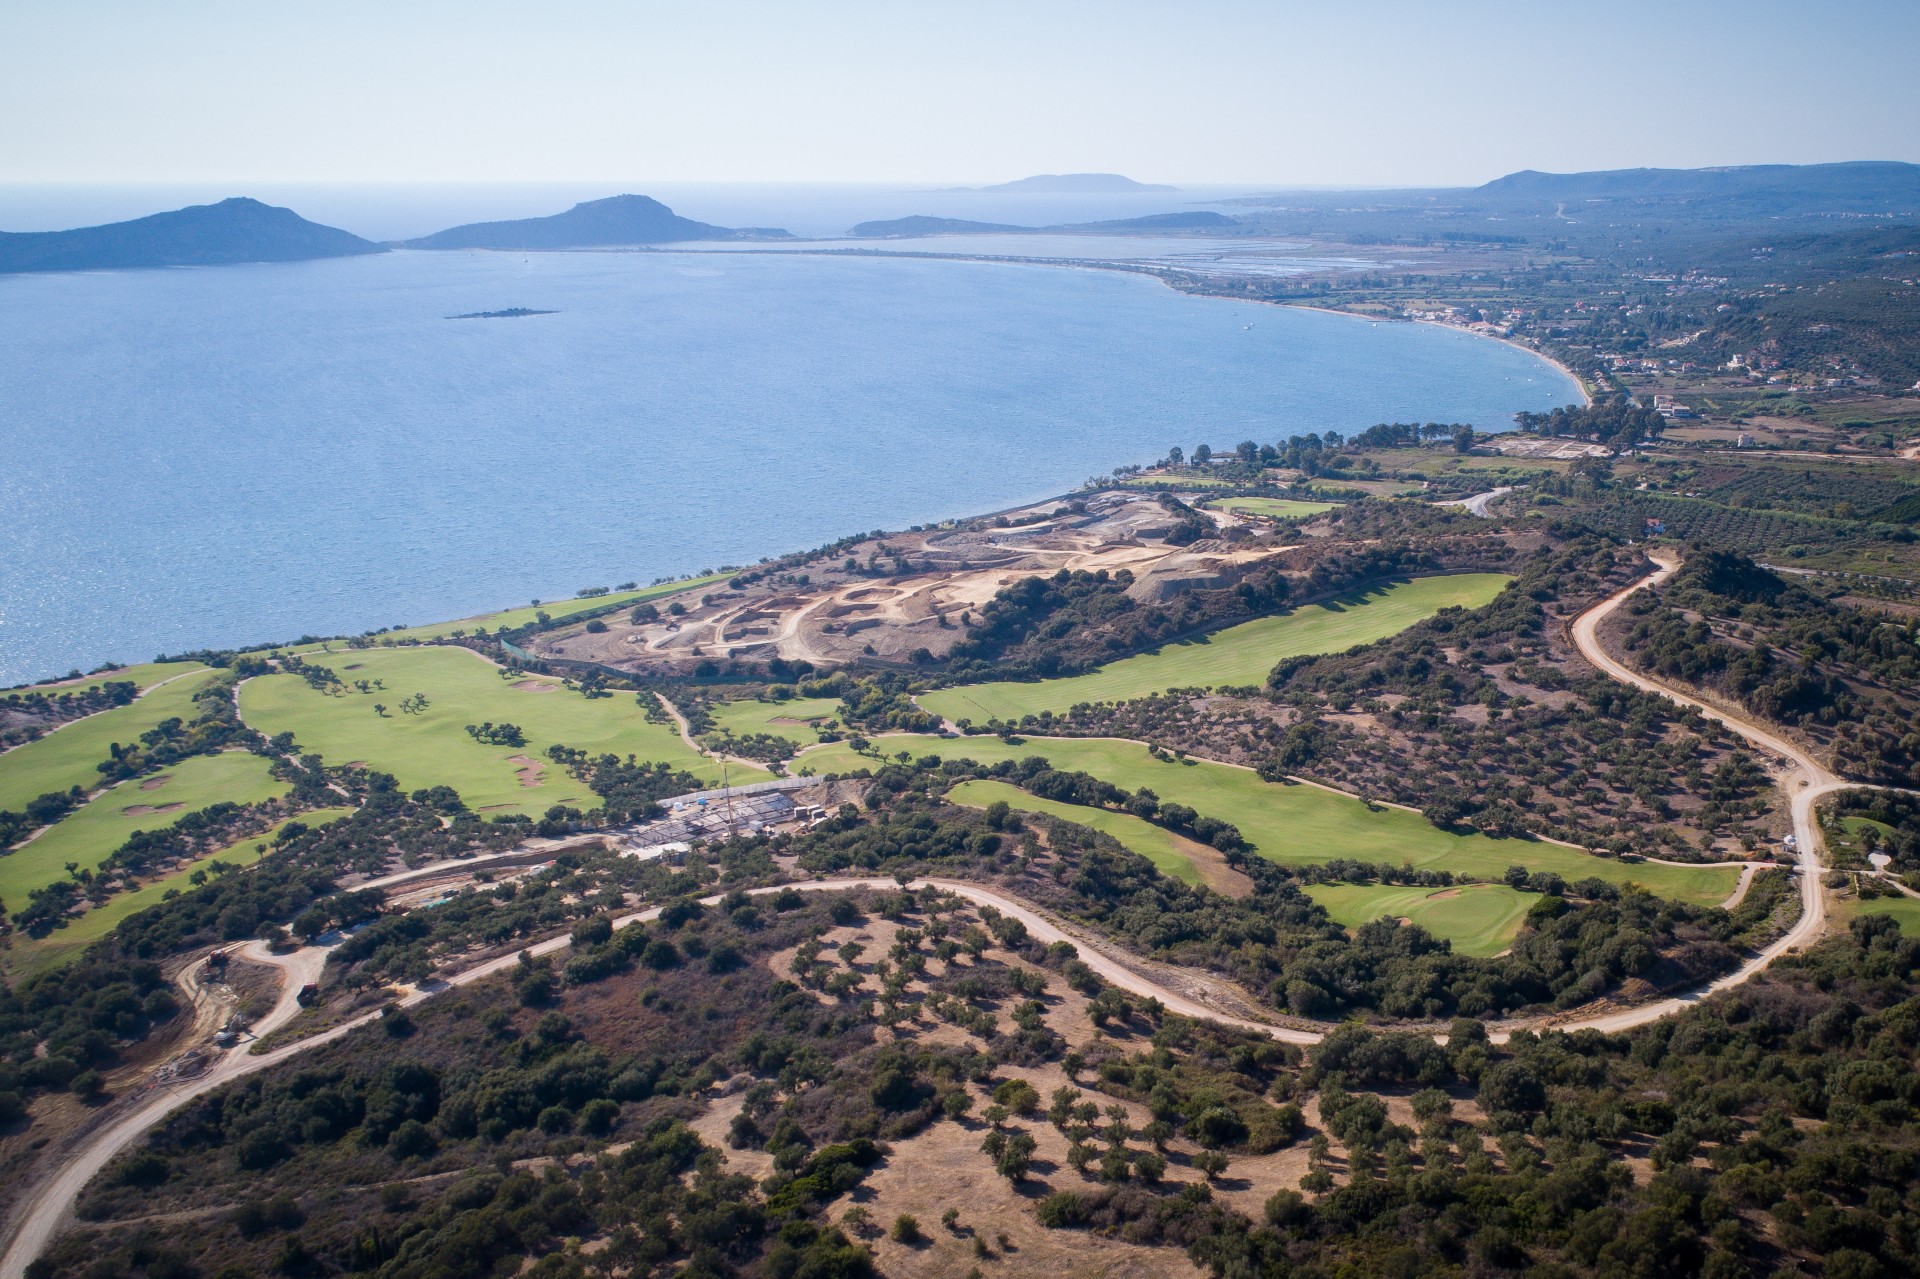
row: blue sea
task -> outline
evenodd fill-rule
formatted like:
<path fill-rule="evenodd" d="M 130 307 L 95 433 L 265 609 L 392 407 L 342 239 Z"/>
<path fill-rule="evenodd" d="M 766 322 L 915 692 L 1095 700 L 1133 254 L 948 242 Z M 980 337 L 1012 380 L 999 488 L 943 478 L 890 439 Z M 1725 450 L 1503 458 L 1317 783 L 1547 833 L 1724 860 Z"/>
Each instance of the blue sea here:
<path fill-rule="evenodd" d="M 408 253 L 300 264 L 0 277 L 0 686 L 167 652 L 445 619 L 628 580 L 646 581 L 822 544 L 856 531 L 933 521 L 1040 499 L 1121 464 L 1150 462 L 1168 450 L 1396 420 L 1462 421 L 1500 430 L 1514 414 L 1578 400 L 1570 380 L 1522 350 L 1453 331 L 1181 295 L 1143 276 L 1044 265 L 692 251 L 558 254 Z M 516 306 L 555 312 L 510 320 L 447 317 Z"/>

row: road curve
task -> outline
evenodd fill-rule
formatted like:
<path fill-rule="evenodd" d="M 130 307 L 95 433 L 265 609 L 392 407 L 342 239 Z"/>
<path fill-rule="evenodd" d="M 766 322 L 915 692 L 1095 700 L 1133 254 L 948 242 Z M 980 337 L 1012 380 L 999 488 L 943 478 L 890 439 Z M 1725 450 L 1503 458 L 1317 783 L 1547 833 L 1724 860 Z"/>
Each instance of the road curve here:
<path fill-rule="evenodd" d="M 1781 785 L 1788 791 L 1799 850 L 1803 911 L 1797 926 L 1735 971 L 1687 994 L 1620 1012 L 1553 1022 L 1542 1029 L 1622 1031 L 1680 1012 L 1715 994 L 1748 981 L 1781 955 L 1817 940 L 1827 921 L 1813 808 L 1822 796 L 1859 785 L 1835 777 L 1809 755 L 1779 735 L 1642 676 L 1609 656 L 1598 643 L 1597 626 L 1633 593 L 1665 581 L 1678 569 L 1678 560 L 1655 553 L 1659 570 L 1596 605 L 1571 624 L 1572 638 L 1586 659 L 1611 677 L 1700 711 L 1790 765 Z M 376 1011 L 261 1055 L 236 1045 L 197 1078 L 152 1086 L 142 1103 L 98 1132 L 33 1193 L 18 1214 L 19 1227 L 0 1256 L 0 1279 L 23 1279 L 26 1267 L 57 1236 L 87 1183 L 119 1153 L 178 1107 L 210 1090 L 340 1038 L 378 1018 Z M 1041 943 L 1066 941 L 1076 946 L 1082 961 L 1107 982 L 1134 995 L 1154 999 L 1176 1014 L 1220 1023 L 1301 1045 L 1319 1042 L 1322 1032 L 1241 1019 L 1166 987 L 1065 929 L 1027 904 L 980 885 L 941 878 L 910 880 L 909 887 L 930 887 L 991 907 L 1018 921 Z M 282 989 L 275 1007 L 255 1028 L 262 1037 L 288 1023 L 297 1013 L 299 987 L 318 978 L 332 948 L 311 947 L 278 956 L 254 941 L 240 951 L 243 958 L 282 969 Z M 420 987 L 396 1001 L 405 1008 L 422 1002 L 445 990 L 468 985 L 516 966 L 517 950 Z M 899 886 L 893 878 L 820 879 L 750 890 L 759 895 L 791 887 L 800 891 L 891 890 Z M 572 939 L 563 934 L 524 948 L 538 957 L 569 948 Z M 617 917 L 615 928 L 658 917 L 659 906 Z M 435 866 L 386 878 L 384 884 L 441 869 Z"/>
<path fill-rule="evenodd" d="M 1687 994 L 1624 1011 L 1557 1025 L 1558 1029 L 1596 1029 L 1609 1032 L 1628 1029 L 1677 1013 L 1709 996 L 1748 981 L 1784 953 L 1813 944 L 1825 931 L 1827 907 L 1819 856 L 1821 841 L 1813 809 L 1824 795 L 1860 786 L 1838 778 L 1810 755 L 1782 735 L 1642 675 L 1609 655 L 1598 641 L 1598 626 L 1634 593 L 1663 583 L 1678 570 L 1681 561 L 1669 552 L 1649 551 L 1649 558 L 1659 567 L 1654 571 L 1588 610 L 1573 622 L 1569 633 L 1584 658 L 1610 677 L 1682 705 L 1720 723 L 1789 766 L 1778 782 L 1788 797 L 1799 860 L 1802 912 L 1797 925 L 1733 972 Z"/>

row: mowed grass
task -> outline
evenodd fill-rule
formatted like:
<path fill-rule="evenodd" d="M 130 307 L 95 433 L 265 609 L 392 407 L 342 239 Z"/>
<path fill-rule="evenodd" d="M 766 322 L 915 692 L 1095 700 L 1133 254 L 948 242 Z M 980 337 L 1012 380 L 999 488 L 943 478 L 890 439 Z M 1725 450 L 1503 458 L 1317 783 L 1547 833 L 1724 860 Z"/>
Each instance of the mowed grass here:
<path fill-rule="evenodd" d="M 1208 505 L 1221 509 L 1249 515 L 1278 519 L 1299 519 L 1319 514 L 1335 508 L 1338 503 L 1259 497 L 1229 497 L 1212 501 Z"/>
<path fill-rule="evenodd" d="M 514 629 L 533 623 L 541 611 L 557 622 L 583 613 L 611 606 L 626 606 L 726 580 L 733 575 L 723 573 L 593 597 L 552 601 L 439 623 L 403 628 L 382 634 L 379 639 L 406 640 L 425 640 L 445 638 L 455 632 L 472 633 L 477 630 L 498 631 L 502 626 Z"/>
<path fill-rule="evenodd" d="M 1877 897 L 1868 901 L 1851 900 L 1841 903 L 1841 913 L 1848 919 L 1865 916 L 1891 916 L 1899 922 L 1903 935 L 1910 937 L 1920 937 L 1920 900 L 1902 895 L 1895 897 Z"/>
<path fill-rule="evenodd" d="M 838 698 L 794 698 L 783 701 L 733 701 L 709 708 L 716 729 L 730 730 L 735 736 L 762 734 L 785 738 L 803 746 L 816 745 L 818 738 L 813 726 L 838 717 L 842 706 Z"/>
<path fill-rule="evenodd" d="M 149 778 L 125 781 L 72 813 L 29 842 L 0 857 L 0 897 L 11 911 L 25 907 L 30 892 L 66 876 L 66 862 L 93 870 L 135 832 L 168 828 L 188 813 L 222 801 L 248 805 L 284 794 L 288 788 L 271 776 L 269 761 L 245 751 L 190 757 Z M 129 809 L 165 810 L 133 812 Z"/>
<path fill-rule="evenodd" d="M 953 803 L 982 809 L 1000 800 L 1019 811 L 1053 816 L 1106 833 L 1151 862 L 1160 872 L 1191 886 L 1199 886 L 1204 880 L 1194 862 L 1194 842 L 1133 815 L 1040 798 L 1002 781 L 975 779 L 960 783 L 947 794 Z"/>
<path fill-rule="evenodd" d="M 1166 645 L 1155 652 L 1122 659 L 1083 675 L 1035 682 L 1000 681 L 938 690 L 919 696 L 921 706 L 952 721 L 1017 720 L 1043 711 L 1064 712 L 1077 703 L 1120 701 L 1183 687 L 1262 684 L 1274 665 L 1284 658 L 1341 651 L 1388 637 L 1448 607 L 1478 608 L 1491 601 L 1512 578 L 1490 573 L 1437 576 L 1396 583 L 1325 605 L 1310 605 L 1224 629 L 1196 639 Z"/>
<path fill-rule="evenodd" d="M 458 646 L 359 650 L 306 659 L 333 669 L 346 682 L 381 679 L 385 688 L 333 696 L 316 691 L 297 675 L 275 674 L 248 680 L 240 690 L 241 713 L 247 724 L 270 736 L 290 731 L 302 751 L 319 753 L 331 765 L 359 764 L 394 775 L 407 791 L 438 785 L 451 786 L 475 811 L 537 816 L 556 803 L 586 809 L 598 807 L 601 799 L 546 756 L 554 744 L 665 763 L 718 785 L 720 766 L 686 745 L 672 723 L 651 723 L 631 692 L 591 699 L 551 678 L 532 675 L 503 679 L 497 666 Z M 465 727 L 489 722 L 519 725 L 528 739 L 522 747 L 486 745 L 469 736 Z M 417 692 L 428 697 L 428 708 L 420 714 L 401 713 L 400 703 Z M 376 702 L 387 708 L 384 718 L 374 711 Z"/>
<path fill-rule="evenodd" d="M 1086 772 L 1129 790 L 1151 788 L 1163 802 L 1176 802 L 1237 826 L 1258 854 L 1280 865 L 1310 865 L 1339 857 L 1449 871 L 1457 875 L 1497 881 L 1511 865 L 1558 873 L 1570 882 L 1593 876 L 1617 884 L 1633 882 L 1658 895 L 1695 905 L 1716 905 L 1728 896 L 1737 882 L 1738 868 L 1630 863 L 1596 856 L 1558 844 L 1443 831 L 1412 811 L 1382 806 L 1370 809 L 1359 800 L 1314 786 L 1263 782 L 1253 771 L 1217 763 L 1156 759 L 1141 743 L 1112 739 L 1025 738 L 1011 745 L 995 737 L 943 738 L 932 735 L 897 735 L 873 739 L 875 747 L 889 755 L 899 751 L 989 763 L 1043 755 L 1058 769 Z M 875 767 L 872 758 L 856 754 L 846 743 L 832 743 L 804 753 L 794 761 L 795 769 L 821 774 Z"/>
<path fill-rule="evenodd" d="M 133 664 L 117 670 L 100 672 L 77 679 L 52 681 L 12 691 L 56 695 L 63 692 L 74 692 L 99 687 L 108 682 L 132 682 L 142 691 L 166 679 L 198 669 L 206 669 L 201 663 L 192 661 Z"/>
<path fill-rule="evenodd" d="M 1488 958 L 1508 948 L 1536 895 L 1519 893 L 1503 884 L 1478 884 L 1447 888 L 1417 887 L 1370 884 L 1324 884 L 1310 886 L 1305 890 L 1338 923 L 1351 930 L 1380 917 L 1406 918 L 1431 934 L 1448 940 L 1458 954 Z"/>
<path fill-rule="evenodd" d="M 354 811 L 347 807 L 315 809 L 287 819 L 264 831 L 192 861 L 169 875 L 130 892 L 115 895 L 104 904 L 91 909 L 42 939 L 21 937 L 3 957 L 7 976 L 18 982 L 68 963 L 89 945 L 110 933 L 121 921 L 146 908 L 161 903 L 171 891 L 186 892 L 192 888 L 191 875 L 218 860 L 242 868 L 258 860 L 271 845 L 274 838 L 289 821 L 299 821 L 311 827 L 323 826 Z"/>
<path fill-rule="evenodd" d="M 168 718 L 194 719 L 196 712 L 192 696 L 220 676 L 213 668 L 188 666 L 184 673 L 129 704 L 70 722 L 32 742 L 0 754 L 0 809 L 20 810 L 37 796 L 78 785 L 91 792 L 104 782 L 97 764 L 109 758 L 111 743 L 135 743 L 141 734 Z"/>

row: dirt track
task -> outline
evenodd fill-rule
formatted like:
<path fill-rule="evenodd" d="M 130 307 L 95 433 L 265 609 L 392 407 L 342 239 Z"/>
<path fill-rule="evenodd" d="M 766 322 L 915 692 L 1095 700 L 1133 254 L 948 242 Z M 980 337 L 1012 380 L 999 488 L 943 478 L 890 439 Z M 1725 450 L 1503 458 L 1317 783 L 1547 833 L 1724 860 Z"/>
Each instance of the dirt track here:
<path fill-rule="evenodd" d="M 1827 924 L 1814 806 L 1821 796 L 1859 785 L 1838 779 L 1805 752 L 1772 731 L 1640 675 L 1608 655 L 1597 641 L 1597 626 L 1635 592 L 1665 581 L 1680 567 L 1677 559 L 1655 556 L 1661 569 L 1590 609 L 1572 624 L 1572 637 L 1586 659 L 1610 676 L 1701 711 L 1790 765 L 1781 783 L 1789 795 L 1799 851 L 1803 909 L 1797 926 L 1735 971 L 1687 994 L 1619 1012 L 1553 1022 L 1552 1029 L 1620 1031 L 1678 1013 L 1713 994 L 1747 982 L 1783 954 L 1818 940 Z M 153 1086 L 144 1102 L 94 1135 L 22 1207 L 19 1226 L 0 1258 L 0 1279 L 21 1279 L 27 1266 L 63 1228 L 84 1187 L 112 1158 L 183 1103 L 223 1084 L 270 1067 L 351 1032 L 380 1016 L 373 1012 L 257 1057 L 244 1044 L 230 1050 L 197 1078 Z M 1040 942 L 1069 941 L 1101 979 L 1134 995 L 1155 999 L 1179 1015 L 1216 1021 L 1299 1045 L 1317 1043 L 1325 1032 L 1250 1020 L 1225 1010 L 1240 1001 L 1215 978 L 1166 970 L 1135 960 L 1124 962 L 1082 934 L 1073 934 L 1028 904 L 981 885 L 939 878 L 914 880 L 1018 918 Z M 319 946 L 275 956 L 257 941 L 242 949 L 240 957 L 282 969 L 282 991 L 274 1009 L 254 1028 L 262 1037 L 290 1021 L 298 1013 L 297 993 L 304 983 L 317 980 L 330 951 Z M 411 992 L 398 1001 L 403 1007 L 420 1003 L 442 990 L 465 986 L 516 966 L 517 952 L 475 965 L 447 979 Z M 804 881 L 790 886 L 802 891 L 893 890 L 897 882 L 887 877 Z M 568 948 L 571 938 L 562 935 L 526 948 L 538 957 Z M 615 927 L 656 918 L 657 906 L 618 918 Z M 374 882 L 383 885 L 434 871 L 423 868 Z"/>

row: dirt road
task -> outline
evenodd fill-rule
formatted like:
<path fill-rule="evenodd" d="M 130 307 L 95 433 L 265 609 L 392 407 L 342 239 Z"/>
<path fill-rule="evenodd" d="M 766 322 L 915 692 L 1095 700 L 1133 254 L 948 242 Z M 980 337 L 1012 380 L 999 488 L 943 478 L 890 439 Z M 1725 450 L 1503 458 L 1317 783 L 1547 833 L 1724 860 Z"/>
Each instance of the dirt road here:
<path fill-rule="evenodd" d="M 1750 980 L 1783 954 L 1816 941 L 1827 924 L 1814 805 L 1821 796 L 1858 785 L 1835 777 L 1804 751 L 1771 730 L 1711 706 L 1632 671 L 1606 653 L 1597 640 L 1597 626 L 1635 592 L 1667 580 L 1678 568 L 1678 560 L 1657 556 L 1659 570 L 1594 607 L 1574 622 L 1571 635 L 1585 657 L 1610 676 L 1693 708 L 1723 724 L 1789 765 L 1781 784 L 1789 796 L 1799 853 L 1803 911 L 1797 926 L 1735 971 L 1685 995 L 1615 1013 L 1551 1022 L 1553 1029 L 1623 1031 L 1679 1012 L 1712 995 Z M 380 1016 L 373 1012 L 260 1056 L 243 1044 L 230 1050 L 197 1078 L 154 1085 L 143 1102 L 93 1136 L 24 1205 L 18 1229 L 0 1257 L 0 1279 L 22 1279 L 27 1266 L 62 1229 L 86 1184 L 115 1156 L 184 1103 L 226 1083 L 273 1066 L 352 1032 Z M 1068 941 L 1103 980 L 1134 995 L 1155 999 L 1176 1014 L 1215 1021 L 1297 1044 L 1317 1043 L 1323 1032 L 1250 1020 L 1225 1011 L 1226 998 L 1209 1003 L 1203 994 L 1224 984 L 1204 975 L 1167 972 L 1163 981 L 1144 960 L 1123 961 L 1084 935 L 1073 934 L 1032 906 L 981 885 L 935 877 L 912 881 L 912 887 L 930 886 L 994 908 L 1019 921 L 1041 942 Z M 319 976 L 330 950 L 318 946 L 276 956 L 258 941 L 243 947 L 241 957 L 282 970 L 282 991 L 274 1008 L 254 1029 L 264 1037 L 298 1014 L 298 989 Z M 403 1007 L 418 1004 L 444 990 L 468 985 L 512 968 L 519 962 L 515 951 L 411 992 L 398 1001 Z M 892 890 L 898 885 L 890 877 L 804 881 L 790 886 L 801 891 Z M 571 938 L 562 935 L 526 948 L 538 957 L 567 949 Z M 618 918 L 615 927 L 658 917 L 657 906 Z M 425 868 L 376 882 L 391 882 L 427 872 Z"/>

